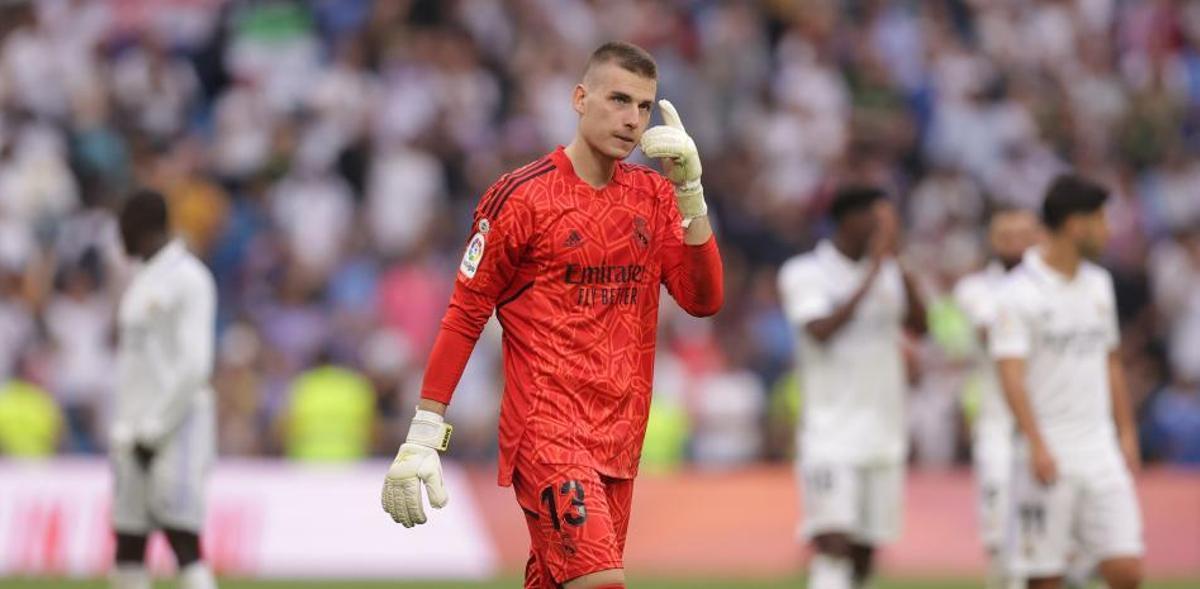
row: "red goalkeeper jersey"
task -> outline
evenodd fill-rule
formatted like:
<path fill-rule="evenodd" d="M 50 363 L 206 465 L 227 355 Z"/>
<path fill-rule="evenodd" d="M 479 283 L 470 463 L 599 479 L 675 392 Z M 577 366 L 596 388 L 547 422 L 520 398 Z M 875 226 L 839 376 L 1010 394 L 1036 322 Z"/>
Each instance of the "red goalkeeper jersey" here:
<path fill-rule="evenodd" d="M 505 382 L 499 425 L 499 483 L 508 486 L 518 451 L 539 463 L 584 465 L 614 478 L 633 478 L 637 471 L 650 405 L 660 284 L 692 315 L 711 315 L 719 309 L 723 296 L 721 263 L 714 238 L 699 246 L 685 245 L 672 185 L 662 175 L 644 166 L 619 163 L 605 188 L 593 189 L 576 175 L 562 147 L 546 156 L 500 178 L 485 194 L 476 209 L 471 236 L 458 271 L 455 288 L 426 372 L 422 397 L 448 403 L 479 333 L 494 311 L 502 327 Z"/>

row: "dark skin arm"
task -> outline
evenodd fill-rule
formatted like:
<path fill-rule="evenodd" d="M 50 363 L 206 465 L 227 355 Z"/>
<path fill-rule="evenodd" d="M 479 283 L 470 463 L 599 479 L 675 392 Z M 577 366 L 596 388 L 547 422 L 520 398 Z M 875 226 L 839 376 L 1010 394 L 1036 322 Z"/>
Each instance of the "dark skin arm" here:
<path fill-rule="evenodd" d="M 902 266 L 902 278 L 905 291 L 907 306 L 904 321 L 905 328 L 916 335 L 923 335 L 928 332 L 927 317 L 925 305 L 914 278 L 910 272 Z"/>
<path fill-rule="evenodd" d="M 863 282 L 851 297 L 838 306 L 833 312 L 826 316 L 809 322 L 805 327 L 810 336 L 823 344 L 849 322 L 859 304 L 873 284 L 885 259 L 898 255 L 900 239 L 899 221 L 894 209 L 890 204 L 882 202 L 876 205 L 874 213 L 877 217 L 876 228 L 870 239 L 869 252 L 871 264 Z M 907 305 L 904 322 L 906 328 L 917 334 L 924 334 L 927 330 L 925 306 L 915 280 L 911 274 L 901 265 L 903 283 L 906 295 Z"/>
<path fill-rule="evenodd" d="M 810 336 L 822 343 L 827 341 L 849 322 L 857 307 L 871 287 L 880 270 L 881 264 L 881 258 L 874 258 L 866 276 L 861 284 L 851 297 L 839 305 L 833 312 L 826 316 L 809 322 L 804 326 Z"/>
<path fill-rule="evenodd" d="M 917 282 L 913 274 L 900 257 L 902 234 L 900 219 L 895 209 L 890 203 L 882 202 L 877 204 L 875 209 L 879 230 L 876 235 L 886 243 L 885 255 L 895 258 L 900 269 L 906 300 L 906 309 L 903 321 L 906 329 L 916 335 L 924 335 L 928 331 L 926 309 Z"/>

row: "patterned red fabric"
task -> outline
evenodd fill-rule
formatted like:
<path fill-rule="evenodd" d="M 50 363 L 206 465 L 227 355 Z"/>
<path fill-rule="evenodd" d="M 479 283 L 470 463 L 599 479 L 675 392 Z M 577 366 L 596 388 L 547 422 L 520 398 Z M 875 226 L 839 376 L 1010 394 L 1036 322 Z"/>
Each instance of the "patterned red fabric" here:
<path fill-rule="evenodd" d="M 721 261 L 714 239 L 701 246 L 685 246 L 672 186 L 662 175 L 646 167 L 619 163 L 609 184 L 598 191 L 579 179 L 561 147 L 550 154 L 499 179 L 481 199 L 450 303 L 423 385 L 422 397 L 448 403 L 462 371 L 461 347 L 472 345 L 494 310 L 503 328 L 505 387 L 500 419 L 500 485 L 510 485 L 517 449 L 524 443 L 536 463 L 584 465 L 612 478 L 635 477 L 649 410 L 661 283 L 688 313 L 705 316 L 717 312 L 723 298 Z"/>
<path fill-rule="evenodd" d="M 610 569 L 623 569 L 623 557 L 633 493 L 633 480 L 604 477 L 591 468 L 571 465 L 545 465 L 519 459 L 512 486 L 524 514 L 530 535 L 530 555 L 526 567 L 524 587 L 528 589 L 557 589 L 564 583 L 581 576 Z"/>

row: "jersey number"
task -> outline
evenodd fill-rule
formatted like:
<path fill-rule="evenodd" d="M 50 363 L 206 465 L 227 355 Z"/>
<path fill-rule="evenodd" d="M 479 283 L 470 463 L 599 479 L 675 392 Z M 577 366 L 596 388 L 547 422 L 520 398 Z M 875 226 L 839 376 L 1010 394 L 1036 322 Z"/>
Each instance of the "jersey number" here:
<path fill-rule="evenodd" d="M 563 515 L 562 519 L 569 525 L 576 527 L 583 525 L 587 518 L 584 489 L 578 481 L 574 480 L 563 481 L 558 490 L 558 494 L 571 498 L 567 510 Z M 555 530 L 560 530 L 561 526 L 555 494 L 555 486 L 551 485 L 542 490 L 541 499 L 547 506 L 552 524 Z"/>
<path fill-rule="evenodd" d="M 808 483 L 813 493 L 828 493 L 832 491 L 834 486 L 834 474 L 832 469 L 822 467 L 811 470 L 807 475 Z"/>
<path fill-rule="evenodd" d="M 1026 535 L 1044 535 L 1046 532 L 1046 525 L 1045 510 L 1043 506 L 1039 504 L 1024 504 L 1019 507 L 1019 518 L 1021 523 L 1022 529 Z"/>

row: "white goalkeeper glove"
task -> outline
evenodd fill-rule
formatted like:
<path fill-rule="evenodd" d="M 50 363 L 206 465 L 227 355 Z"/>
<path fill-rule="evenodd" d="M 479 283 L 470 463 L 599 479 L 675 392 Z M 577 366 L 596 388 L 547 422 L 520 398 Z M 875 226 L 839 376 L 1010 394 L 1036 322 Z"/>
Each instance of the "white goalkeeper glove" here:
<path fill-rule="evenodd" d="M 382 507 L 395 521 L 408 528 L 427 522 L 420 489 L 422 482 L 426 489 L 431 507 L 440 509 L 448 503 L 448 495 L 444 486 L 442 469 L 438 452 L 447 450 L 452 428 L 438 413 L 418 409 L 410 426 L 405 443 L 401 445 L 397 454 L 387 473 L 382 492 Z"/>
<path fill-rule="evenodd" d="M 685 229 L 695 218 L 707 215 L 707 209 L 700 180 L 702 172 L 701 163 L 695 143 L 685 130 L 677 111 L 669 100 L 663 99 L 659 103 L 664 124 L 650 128 L 643 133 L 640 143 L 643 153 L 652 158 L 663 159 L 664 173 L 675 186 L 677 203 Z"/>

